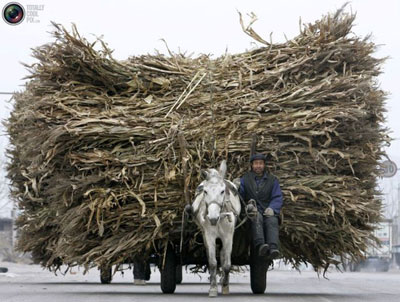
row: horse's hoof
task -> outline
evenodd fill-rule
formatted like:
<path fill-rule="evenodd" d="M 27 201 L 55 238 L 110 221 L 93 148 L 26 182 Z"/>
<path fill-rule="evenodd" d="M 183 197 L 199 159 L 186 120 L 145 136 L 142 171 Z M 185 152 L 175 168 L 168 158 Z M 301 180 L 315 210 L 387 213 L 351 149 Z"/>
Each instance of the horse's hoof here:
<path fill-rule="evenodd" d="M 210 289 L 209 292 L 209 297 L 217 297 L 218 295 L 218 289 Z"/>
<path fill-rule="evenodd" d="M 229 286 L 225 286 L 223 287 L 222 288 L 222 294 L 224 295 L 228 295 L 229 293 Z"/>

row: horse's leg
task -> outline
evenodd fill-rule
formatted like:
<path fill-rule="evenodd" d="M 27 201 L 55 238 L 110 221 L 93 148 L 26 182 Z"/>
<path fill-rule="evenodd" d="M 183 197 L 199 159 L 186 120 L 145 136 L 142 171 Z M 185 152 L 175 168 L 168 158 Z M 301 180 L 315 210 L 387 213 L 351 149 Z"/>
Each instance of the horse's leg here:
<path fill-rule="evenodd" d="M 223 245 L 220 251 L 220 259 L 221 267 L 225 262 L 224 256 L 225 256 L 223 252 Z M 224 277 L 224 272 L 222 269 L 222 278 L 220 281 L 222 282 L 222 280 Z M 221 237 L 222 236 L 218 237 L 221 238 Z M 222 243 L 222 240 L 221 241 Z"/>
<path fill-rule="evenodd" d="M 223 272 L 222 287 L 222 294 L 227 295 L 225 294 L 229 294 L 229 276 L 231 265 L 231 257 L 233 240 L 234 226 L 234 222 L 232 223 L 226 223 L 224 230 L 225 233 L 224 236 L 221 236 L 222 245 L 221 254 L 221 263 Z"/>
<path fill-rule="evenodd" d="M 223 266 L 225 262 L 225 257 L 224 248 L 225 244 L 222 239 L 221 241 L 222 243 L 222 247 L 220 253 L 220 261 L 222 269 L 222 276 L 221 280 L 222 290 L 222 294 L 227 294 L 224 286 L 226 278 L 226 273 L 223 269 Z M 229 289 L 228 292 L 229 294 Z M 221 238 L 220 236 L 219 238 Z M 229 279 L 229 276 L 228 277 Z"/>
<path fill-rule="evenodd" d="M 216 278 L 217 269 L 216 250 L 216 246 L 215 241 L 216 239 L 214 234 L 210 234 L 209 232 L 205 232 L 204 237 L 206 248 L 208 259 L 208 265 L 210 273 L 210 285 L 209 296 L 212 297 L 216 297 L 218 294 L 218 290 Z"/>

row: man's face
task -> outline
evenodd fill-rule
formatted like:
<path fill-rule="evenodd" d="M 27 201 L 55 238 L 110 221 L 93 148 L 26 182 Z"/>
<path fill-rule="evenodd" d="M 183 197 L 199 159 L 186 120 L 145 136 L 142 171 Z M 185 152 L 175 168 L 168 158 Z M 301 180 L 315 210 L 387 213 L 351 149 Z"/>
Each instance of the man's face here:
<path fill-rule="evenodd" d="M 252 163 L 252 170 L 258 175 L 262 175 L 264 172 L 265 166 L 265 162 L 262 160 L 254 160 Z"/>

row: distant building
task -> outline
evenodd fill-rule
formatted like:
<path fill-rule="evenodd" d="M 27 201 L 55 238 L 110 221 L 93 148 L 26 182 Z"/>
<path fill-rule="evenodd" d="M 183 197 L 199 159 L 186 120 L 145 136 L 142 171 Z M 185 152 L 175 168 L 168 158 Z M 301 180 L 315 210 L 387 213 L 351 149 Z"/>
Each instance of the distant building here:
<path fill-rule="evenodd" d="M 400 171 L 397 171 L 393 176 L 380 178 L 378 180 L 378 187 L 383 195 L 382 194 L 383 208 L 383 215 L 385 219 L 392 220 L 392 231 L 391 233 L 393 246 L 400 246 Z M 391 160 L 396 164 L 398 170 L 400 170 L 400 157 L 395 156 L 391 156 Z"/>
<path fill-rule="evenodd" d="M 8 218 L 0 218 L 0 254 L 3 249 L 7 249 L 10 250 L 12 249 L 13 227 L 12 219 Z"/>
<path fill-rule="evenodd" d="M 10 218 L 0 218 L 0 232 L 12 232 L 12 219 Z"/>

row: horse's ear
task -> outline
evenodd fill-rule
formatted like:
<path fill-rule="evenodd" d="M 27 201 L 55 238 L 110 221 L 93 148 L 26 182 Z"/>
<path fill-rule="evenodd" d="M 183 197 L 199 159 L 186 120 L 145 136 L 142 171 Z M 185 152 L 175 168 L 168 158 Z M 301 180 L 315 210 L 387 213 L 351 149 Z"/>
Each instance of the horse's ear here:
<path fill-rule="evenodd" d="M 219 169 L 219 173 L 222 178 L 224 179 L 226 174 L 227 169 L 226 160 L 223 160 L 220 165 Z"/>
<path fill-rule="evenodd" d="M 209 173 L 207 171 L 203 170 L 201 170 L 201 177 L 204 179 L 208 179 L 209 175 Z"/>

